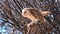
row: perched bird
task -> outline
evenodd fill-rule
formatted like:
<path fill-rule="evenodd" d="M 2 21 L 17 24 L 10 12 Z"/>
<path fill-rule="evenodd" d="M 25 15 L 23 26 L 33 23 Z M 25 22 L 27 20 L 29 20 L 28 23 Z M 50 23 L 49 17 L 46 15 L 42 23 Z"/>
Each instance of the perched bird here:
<path fill-rule="evenodd" d="M 33 21 L 26 26 L 28 27 L 34 23 L 38 23 L 36 22 L 39 21 L 42 23 L 45 23 L 46 19 L 43 17 L 46 16 L 52 12 L 46 11 L 44 11 L 40 10 L 42 9 L 38 10 L 34 8 L 26 8 L 22 9 L 22 16 L 27 18 Z"/>

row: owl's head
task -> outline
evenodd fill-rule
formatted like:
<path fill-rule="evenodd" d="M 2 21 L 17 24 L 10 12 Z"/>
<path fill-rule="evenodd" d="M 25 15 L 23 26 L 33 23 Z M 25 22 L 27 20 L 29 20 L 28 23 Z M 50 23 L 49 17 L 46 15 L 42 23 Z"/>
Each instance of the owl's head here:
<path fill-rule="evenodd" d="M 30 10 L 28 9 L 34 9 L 32 8 L 26 8 L 22 9 L 22 15 L 23 17 L 27 17 L 31 16 Z"/>

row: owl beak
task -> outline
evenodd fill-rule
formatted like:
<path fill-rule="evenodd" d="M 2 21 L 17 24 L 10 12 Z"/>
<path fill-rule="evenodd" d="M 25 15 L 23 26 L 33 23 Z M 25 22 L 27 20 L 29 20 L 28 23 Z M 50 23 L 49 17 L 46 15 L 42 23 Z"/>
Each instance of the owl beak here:
<path fill-rule="evenodd" d="M 22 16 L 25 17 L 24 13 L 22 13 Z"/>

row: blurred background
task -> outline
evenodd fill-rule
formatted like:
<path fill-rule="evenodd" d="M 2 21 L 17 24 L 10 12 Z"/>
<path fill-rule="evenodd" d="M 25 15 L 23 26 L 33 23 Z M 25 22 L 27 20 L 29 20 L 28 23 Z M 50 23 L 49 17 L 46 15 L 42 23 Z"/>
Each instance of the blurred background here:
<path fill-rule="evenodd" d="M 30 29 L 30 30 L 29 34 L 60 34 L 60 0 L 0 0 L 0 34 L 27 34 L 28 29 L 27 31 L 28 28 L 25 26 L 32 21 L 31 20 L 27 18 L 22 17 L 21 12 L 22 14 L 22 9 L 28 7 L 26 8 L 33 7 L 31 8 L 41 9 L 43 11 L 49 11 L 53 13 L 47 16 L 45 16 L 45 17 L 48 22 L 47 21 L 46 26 L 42 25 L 42 23 L 38 22 L 38 23 L 33 25 Z"/>

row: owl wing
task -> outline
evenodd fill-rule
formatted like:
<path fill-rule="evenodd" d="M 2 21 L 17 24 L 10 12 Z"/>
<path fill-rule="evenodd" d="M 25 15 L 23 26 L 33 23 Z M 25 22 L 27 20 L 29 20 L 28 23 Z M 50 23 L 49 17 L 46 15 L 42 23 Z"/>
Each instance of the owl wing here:
<path fill-rule="evenodd" d="M 41 22 L 45 22 L 45 19 L 41 12 L 37 10 L 31 10 L 31 14 L 37 19 Z"/>

